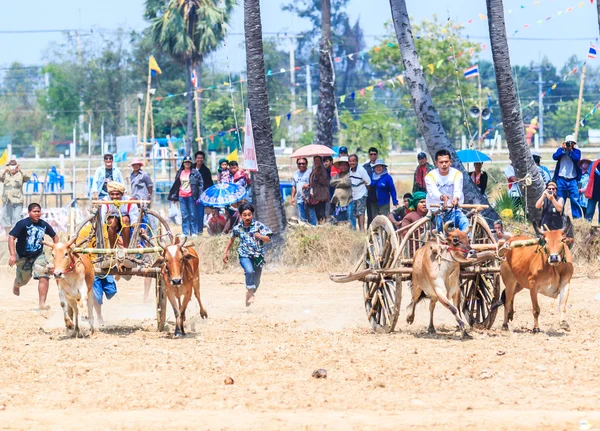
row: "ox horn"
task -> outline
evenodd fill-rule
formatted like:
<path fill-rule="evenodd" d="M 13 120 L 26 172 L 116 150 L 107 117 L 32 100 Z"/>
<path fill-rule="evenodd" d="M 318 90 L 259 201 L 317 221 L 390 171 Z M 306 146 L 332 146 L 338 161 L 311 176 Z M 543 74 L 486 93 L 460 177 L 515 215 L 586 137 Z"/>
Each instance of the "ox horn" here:
<path fill-rule="evenodd" d="M 535 220 L 531 222 L 532 223 L 534 230 L 537 236 L 543 236 L 543 232 L 540 228 Z"/>
<path fill-rule="evenodd" d="M 443 224 L 443 230 L 444 234 L 448 235 L 449 231 L 450 224 L 451 225 L 453 225 L 453 221 L 449 221 Z"/>
<path fill-rule="evenodd" d="M 563 226 L 560 230 L 564 233 L 570 232 L 572 225 L 571 219 L 567 216 L 563 215 Z"/>

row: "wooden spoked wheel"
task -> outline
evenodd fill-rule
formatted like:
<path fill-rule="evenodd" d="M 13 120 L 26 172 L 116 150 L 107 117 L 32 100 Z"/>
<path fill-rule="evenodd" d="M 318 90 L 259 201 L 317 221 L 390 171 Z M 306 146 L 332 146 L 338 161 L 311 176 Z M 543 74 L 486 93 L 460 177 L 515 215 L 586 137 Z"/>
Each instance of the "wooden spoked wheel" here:
<path fill-rule="evenodd" d="M 493 325 L 497 312 L 497 308 L 492 310 L 492 304 L 499 300 L 500 294 L 500 275 L 497 273 L 485 273 L 485 268 L 495 267 L 499 267 L 499 262 L 495 259 L 480 263 L 473 267 L 461 267 L 460 283 L 463 299 L 462 311 L 471 327 L 479 327 L 489 329 Z M 477 245 L 486 244 L 495 244 L 497 241 L 486 222 L 481 216 L 475 215 L 471 220 L 471 244 Z"/>
<path fill-rule="evenodd" d="M 401 238 L 399 258 L 396 266 L 403 266 L 408 267 L 412 266 L 412 261 L 415 251 L 429 241 L 431 237 L 432 223 L 431 219 L 428 217 L 423 217 L 412 224 L 410 228 L 406 231 L 400 233 Z"/>
<path fill-rule="evenodd" d="M 165 327 L 166 319 L 167 297 L 166 296 L 165 283 L 160 273 L 156 277 L 156 308 L 157 326 L 157 330 L 160 332 L 164 331 Z"/>
<path fill-rule="evenodd" d="M 393 331 L 399 315 L 401 300 L 401 278 L 397 275 L 382 274 L 378 276 L 368 275 L 363 283 L 363 290 L 366 313 L 373 330 L 388 333 Z M 377 216 L 372 222 L 368 230 L 365 254 L 365 269 L 392 269 L 399 247 L 397 236 L 393 225 L 386 216 Z"/>

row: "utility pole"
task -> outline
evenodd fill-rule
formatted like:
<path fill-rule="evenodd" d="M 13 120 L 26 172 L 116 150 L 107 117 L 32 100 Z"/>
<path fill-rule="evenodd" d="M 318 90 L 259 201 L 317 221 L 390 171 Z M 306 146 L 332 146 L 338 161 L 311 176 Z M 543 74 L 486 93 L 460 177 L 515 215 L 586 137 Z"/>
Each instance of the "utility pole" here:
<path fill-rule="evenodd" d="M 576 122 L 574 130 L 574 136 L 577 141 L 580 124 L 580 121 L 581 109 L 583 98 L 583 94 L 584 84 L 586 72 L 586 64 L 584 63 L 582 70 L 582 74 L 580 80 L 580 85 L 578 103 L 576 119 Z"/>
<path fill-rule="evenodd" d="M 538 71 L 538 122 L 539 130 L 538 134 L 539 138 L 539 144 L 542 145 L 544 141 L 544 126 L 543 117 L 544 113 L 543 96 L 543 90 L 542 69 L 542 65 L 540 64 L 537 71 Z"/>
<path fill-rule="evenodd" d="M 310 67 L 307 63 L 306 68 L 306 82 L 307 104 L 307 108 L 308 116 L 307 114 L 308 122 L 308 130 L 312 132 L 312 95 L 311 82 Z"/>
<path fill-rule="evenodd" d="M 290 79 L 290 89 L 291 97 L 290 112 L 293 114 L 296 110 L 296 94 L 295 71 L 295 50 L 294 41 L 302 36 L 295 35 L 289 35 L 285 35 L 289 40 L 289 59 L 290 67 L 289 65 Z M 290 124 L 289 128 L 290 132 L 290 137 L 292 145 L 293 146 L 295 142 L 294 115 L 290 116 Z"/>

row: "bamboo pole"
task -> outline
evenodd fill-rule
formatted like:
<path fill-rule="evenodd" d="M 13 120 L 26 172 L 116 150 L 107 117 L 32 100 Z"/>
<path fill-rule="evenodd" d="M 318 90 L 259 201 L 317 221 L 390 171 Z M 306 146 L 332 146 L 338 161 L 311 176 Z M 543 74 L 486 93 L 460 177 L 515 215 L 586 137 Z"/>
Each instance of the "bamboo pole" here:
<path fill-rule="evenodd" d="M 580 118 L 583 95 L 584 84 L 586 72 L 586 64 L 584 64 L 582 69 L 582 73 L 580 81 L 579 96 L 577 110 L 576 121 L 574 131 L 575 140 L 577 143 L 578 136 L 578 132 L 580 124 Z"/>
<path fill-rule="evenodd" d="M 161 247 L 157 247 L 135 248 L 130 249 L 116 248 L 79 248 L 77 247 L 73 249 L 73 253 L 90 254 L 115 254 L 117 253 L 132 254 L 161 253 L 164 249 Z"/>
<path fill-rule="evenodd" d="M 150 108 L 150 100 L 151 78 L 151 72 L 150 63 L 148 60 L 148 71 L 147 84 L 146 103 L 144 116 L 143 133 L 143 152 L 142 157 L 144 157 L 146 148 L 147 136 L 147 127 L 149 118 Z"/>
<path fill-rule="evenodd" d="M 138 99 L 137 114 L 137 139 L 138 143 L 137 146 L 137 150 L 138 156 L 144 156 L 143 154 L 139 154 L 140 150 L 140 147 L 142 143 L 141 138 L 141 103 Z"/>
<path fill-rule="evenodd" d="M 478 127 L 478 150 L 481 151 L 482 139 L 482 99 L 481 78 L 479 73 L 478 75 L 478 98 L 479 106 Z"/>
<path fill-rule="evenodd" d="M 195 111 L 196 123 L 196 136 L 197 134 L 196 140 L 198 148 L 198 152 L 199 151 L 203 150 L 201 149 L 202 143 L 201 145 L 200 124 L 200 99 L 197 87 L 195 87 L 194 90 Z"/>

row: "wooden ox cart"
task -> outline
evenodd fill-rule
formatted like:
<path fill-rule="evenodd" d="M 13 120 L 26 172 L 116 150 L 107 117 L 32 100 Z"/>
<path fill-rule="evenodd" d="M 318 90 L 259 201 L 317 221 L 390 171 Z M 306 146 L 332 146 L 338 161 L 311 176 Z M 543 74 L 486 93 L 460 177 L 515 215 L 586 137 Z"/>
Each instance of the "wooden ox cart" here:
<path fill-rule="evenodd" d="M 368 230 L 364 253 L 352 274 L 330 274 L 331 281 L 343 283 L 362 280 L 363 285 L 364 301 L 367 317 L 373 329 L 385 332 L 393 332 L 400 313 L 403 283 L 411 283 L 413 257 L 416 250 L 436 237 L 434 218 L 442 210 L 437 210 L 425 217 L 397 231 L 386 216 L 376 216 Z M 462 300 L 461 310 L 470 326 L 490 328 L 494 322 L 498 308 L 491 305 L 497 304 L 500 299 L 500 263 L 505 241 L 498 242 L 480 212 L 489 207 L 485 205 L 462 205 L 460 209 L 469 210 L 471 246 L 478 253 L 475 263 L 461 264 L 460 285 Z M 527 240 L 510 246 L 534 245 L 538 240 Z"/>

